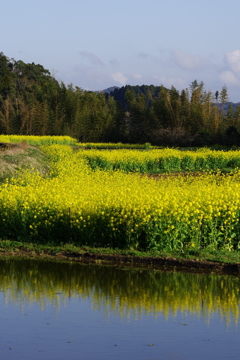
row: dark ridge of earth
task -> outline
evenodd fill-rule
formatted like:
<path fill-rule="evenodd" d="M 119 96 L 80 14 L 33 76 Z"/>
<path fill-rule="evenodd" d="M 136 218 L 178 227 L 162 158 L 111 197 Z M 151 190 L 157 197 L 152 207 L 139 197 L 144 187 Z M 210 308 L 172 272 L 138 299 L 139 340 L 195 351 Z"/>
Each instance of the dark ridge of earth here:
<path fill-rule="evenodd" d="M 67 261 L 85 263 L 85 264 L 92 263 L 115 266 L 125 268 L 139 268 L 152 270 L 173 271 L 180 271 L 192 273 L 205 273 L 207 274 L 216 273 L 220 275 L 232 275 L 240 277 L 240 264 L 234 264 L 214 261 L 185 259 L 181 259 L 166 257 L 168 258 L 160 257 L 147 257 L 129 256 L 114 254 L 115 255 L 103 254 L 98 254 L 86 252 L 81 254 L 73 252 L 72 253 L 66 252 L 62 252 L 52 255 L 42 253 L 40 254 L 29 251 L 20 250 L 16 252 L 13 251 L 7 252 L 0 251 L 0 257 L 14 257 L 39 258 L 49 260 Z"/>

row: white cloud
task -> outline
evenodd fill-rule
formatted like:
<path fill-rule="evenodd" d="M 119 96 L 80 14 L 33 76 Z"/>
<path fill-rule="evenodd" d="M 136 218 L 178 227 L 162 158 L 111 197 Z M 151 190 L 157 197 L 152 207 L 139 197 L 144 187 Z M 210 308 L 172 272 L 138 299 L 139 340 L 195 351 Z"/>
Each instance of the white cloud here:
<path fill-rule="evenodd" d="M 131 76 L 132 77 L 137 80 L 141 79 L 142 77 L 142 75 L 137 73 L 132 73 Z"/>
<path fill-rule="evenodd" d="M 76 85 L 84 89 L 99 90 L 101 90 L 114 85 L 112 77 L 107 72 L 102 70 L 103 68 L 105 71 L 105 67 L 99 69 L 95 67 L 92 67 L 82 66 L 78 64 L 73 67 L 71 71 L 71 76 L 74 80 L 74 85 Z M 70 73 L 69 71 L 68 74 Z"/>
<path fill-rule="evenodd" d="M 224 84 L 229 85 L 240 85 L 240 81 L 239 80 L 236 76 L 232 71 L 226 70 L 227 71 L 222 71 L 219 76 L 219 78 Z"/>
<path fill-rule="evenodd" d="M 111 58 L 109 61 L 110 64 L 114 66 L 117 66 L 119 63 L 117 59 L 115 58 Z"/>
<path fill-rule="evenodd" d="M 234 50 L 234 51 L 226 53 L 224 59 L 227 66 L 235 73 L 240 75 L 240 50 Z"/>
<path fill-rule="evenodd" d="M 93 53 L 86 51 L 80 51 L 80 55 L 90 61 L 91 61 L 92 64 L 97 65 L 104 65 L 104 64 L 100 58 L 96 55 Z"/>
<path fill-rule="evenodd" d="M 116 73 L 111 74 L 112 77 L 114 81 L 115 81 L 121 84 L 121 85 L 125 85 L 128 79 L 120 72 L 116 72 Z"/>
<path fill-rule="evenodd" d="M 179 49 L 172 51 L 172 57 L 175 64 L 181 68 L 187 70 L 199 70 L 203 69 L 203 68 L 206 63 L 205 59 L 197 55 L 186 53 Z"/>
<path fill-rule="evenodd" d="M 225 66 L 222 68 L 219 74 L 219 80 L 221 81 L 228 86 L 239 87 L 240 85 L 240 50 L 237 49 L 227 53 L 224 56 L 223 62 Z"/>

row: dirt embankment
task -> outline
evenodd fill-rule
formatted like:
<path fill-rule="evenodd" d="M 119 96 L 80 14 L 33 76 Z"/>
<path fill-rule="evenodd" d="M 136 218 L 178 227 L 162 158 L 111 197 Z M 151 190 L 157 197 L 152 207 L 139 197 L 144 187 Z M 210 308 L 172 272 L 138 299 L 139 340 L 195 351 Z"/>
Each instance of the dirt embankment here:
<path fill-rule="evenodd" d="M 34 146 L 29 145 L 25 142 L 19 143 L 6 143 L 0 142 L 0 182 L 7 178 L 14 177 L 16 173 L 20 170 L 29 169 L 34 169 L 42 174 L 47 174 L 50 168 L 48 161 L 48 157 L 38 148 Z"/>
<path fill-rule="evenodd" d="M 208 274 L 213 273 L 231 275 L 240 277 L 240 264 L 234 264 L 215 261 L 211 261 L 195 259 L 186 259 L 182 258 L 180 259 L 168 257 L 147 257 L 112 254 L 103 254 L 87 252 L 80 253 L 72 252 L 66 252 L 62 251 L 53 255 L 48 253 L 31 251 L 18 249 L 14 251 L 0 251 L 0 257 L 18 257 L 39 258 L 49 260 L 88 263 L 95 263 L 105 265 L 109 265 L 126 268 L 142 268 L 155 270 L 174 271 L 181 271 L 193 273 L 204 273 Z"/>
<path fill-rule="evenodd" d="M 157 257 L 147 257 L 129 256 L 117 255 L 97 254 L 89 253 L 79 254 L 74 253 L 70 254 L 60 254 L 56 256 L 62 256 L 73 261 L 92 262 L 97 262 L 101 261 L 105 263 L 110 263 L 116 265 L 147 268 L 156 270 L 159 269 L 172 270 L 179 271 L 183 270 L 189 272 L 213 273 L 212 272 L 224 274 L 231 274 L 235 275 L 240 276 L 240 264 L 234 264 L 218 262 L 194 260 L 188 259 L 165 258 Z"/>

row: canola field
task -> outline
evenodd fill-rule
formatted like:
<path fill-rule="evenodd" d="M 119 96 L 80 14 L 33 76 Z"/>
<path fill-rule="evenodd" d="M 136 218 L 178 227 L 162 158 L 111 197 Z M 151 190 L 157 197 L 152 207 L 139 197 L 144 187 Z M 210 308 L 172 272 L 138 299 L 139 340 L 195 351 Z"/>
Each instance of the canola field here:
<path fill-rule="evenodd" d="M 120 151 L 118 150 L 110 150 L 112 151 L 94 149 L 88 150 L 83 153 L 83 156 L 92 169 L 113 170 L 123 170 L 127 172 L 138 172 L 142 173 L 155 172 L 182 171 L 197 171 L 218 170 L 227 168 L 236 169 L 240 168 L 240 151 L 218 151 L 205 148 L 199 149 L 196 151 L 183 151 L 176 149 L 153 149 L 148 151 L 130 150 L 124 149 Z"/>
<path fill-rule="evenodd" d="M 68 145 L 58 145 L 44 145 L 40 148 L 48 155 L 52 170 L 48 176 L 42 176 L 33 169 L 21 172 L 15 177 L 0 185 L 0 238 L 39 243 L 49 243 L 57 245 L 65 243 L 72 243 L 79 246 L 104 247 L 143 250 L 157 250 L 172 251 L 186 249 L 210 248 L 215 249 L 240 250 L 240 174 L 237 170 L 231 175 L 203 173 L 199 176 L 187 175 L 189 176 L 160 177 L 158 181 L 136 173 L 127 173 L 120 169 L 101 170 L 99 166 L 92 168 L 87 157 L 89 153 L 84 150 L 75 151 Z M 139 157 L 154 157 L 156 149 L 146 152 L 138 152 Z M 120 150 L 117 156 L 126 162 L 127 154 L 124 150 Z M 220 157 L 232 158 L 231 152 L 221 152 Z M 104 156 L 114 157 L 115 152 L 103 152 Z M 200 151 L 188 156 L 205 156 Z M 238 158 L 239 154 L 236 150 L 233 155 Z M 166 149 L 170 152 L 169 159 L 174 151 Z"/>
<path fill-rule="evenodd" d="M 31 136 L 23 135 L 0 135 L 0 142 L 9 143 L 18 143 L 25 142 L 30 145 L 34 146 L 45 145 L 60 144 L 71 145 L 75 145 L 77 142 L 77 140 L 69 136 L 41 136 L 29 135 Z"/>
<path fill-rule="evenodd" d="M 76 144 L 81 148 L 88 149 L 150 149 L 157 148 L 157 146 L 153 146 L 149 143 L 141 144 L 134 144 L 120 143 L 122 142 L 116 143 L 85 143 L 81 142 Z"/>

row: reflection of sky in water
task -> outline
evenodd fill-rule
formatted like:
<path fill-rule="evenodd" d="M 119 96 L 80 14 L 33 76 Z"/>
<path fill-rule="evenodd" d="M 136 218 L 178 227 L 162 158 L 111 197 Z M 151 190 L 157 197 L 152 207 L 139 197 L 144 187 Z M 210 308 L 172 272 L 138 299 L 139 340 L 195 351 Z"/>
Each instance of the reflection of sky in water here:
<path fill-rule="evenodd" d="M 0 345 L 2 359 L 98 359 L 137 359 L 180 359 L 184 360 L 203 359 L 238 359 L 240 354 L 239 337 L 239 326 L 232 324 L 227 327 L 225 322 L 216 314 L 208 325 L 203 318 L 191 314 L 178 312 L 175 317 L 166 318 L 162 315 L 155 317 L 150 314 L 137 319 L 132 316 L 128 318 L 121 318 L 114 313 L 108 312 L 107 316 L 103 310 L 93 310 L 91 302 L 76 298 L 67 300 L 64 306 L 60 306 L 58 313 L 51 305 L 47 305 L 42 311 L 37 304 L 25 305 L 23 312 L 11 303 L 5 305 L 2 293 L 0 299 L 1 312 Z"/>
<path fill-rule="evenodd" d="M 238 286 L 239 282 L 238 278 L 183 274 L 140 272 L 128 270 L 123 271 L 108 267 L 74 266 L 70 269 L 69 265 L 62 264 L 62 268 L 52 265 L 48 268 L 36 267 L 32 271 L 31 282 L 28 278 L 29 267 L 13 264 L 4 272 L 2 262 L 0 270 L 1 288 L 0 297 L 0 359 L 68 359 L 137 359 L 179 359 L 183 360 L 234 359 L 240 358 L 239 327 L 235 317 L 240 302 L 231 303 L 238 295 Z M 19 270 L 19 279 L 13 273 L 14 269 Z M 27 284 L 25 290 L 19 286 L 23 283 Z M 63 273 L 68 282 L 64 285 Z M 199 283 L 203 293 L 199 295 Z M 180 295 L 174 290 L 177 285 Z M 164 291 L 173 291 L 166 295 Z M 192 309 L 187 309 L 188 303 Z"/>

